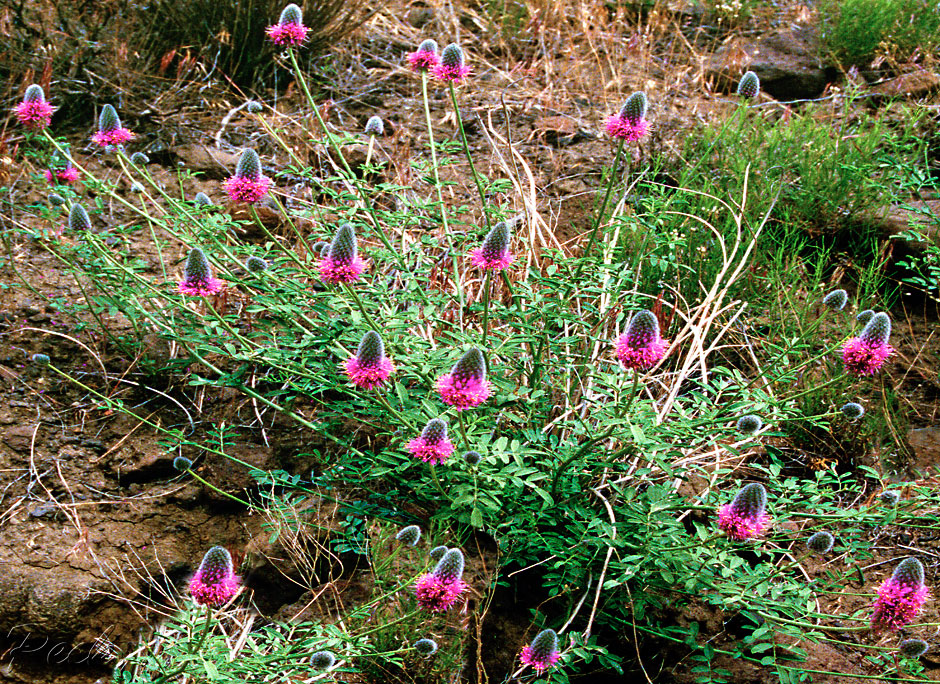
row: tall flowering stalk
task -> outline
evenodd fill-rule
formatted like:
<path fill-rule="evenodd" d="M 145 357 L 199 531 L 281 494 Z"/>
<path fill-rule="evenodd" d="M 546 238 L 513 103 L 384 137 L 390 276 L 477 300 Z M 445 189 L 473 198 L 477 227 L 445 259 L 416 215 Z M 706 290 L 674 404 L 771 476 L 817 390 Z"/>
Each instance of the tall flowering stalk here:
<path fill-rule="evenodd" d="M 444 612 L 450 608 L 467 588 L 467 584 L 462 578 L 465 564 L 464 557 L 460 549 L 449 549 L 438 562 L 432 572 L 423 575 L 416 581 L 416 595 L 419 606 L 424 609 L 433 612 Z"/>
<path fill-rule="evenodd" d="M 232 557 L 228 550 L 220 546 L 214 546 L 206 553 L 197 571 L 190 582 L 189 591 L 196 603 L 213 607 L 220 607 L 229 601 L 237 594 L 240 584 L 240 580 L 234 573 Z"/>
<path fill-rule="evenodd" d="M 743 487 L 734 498 L 732 503 L 719 507 L 719 528 L 723 531 L 732 539 L 739 541 L 744 541 L 759 536 L 770 525 L 770 519 L 766 512 L 767 495 L 764 486 L 758 483 L 751 483 Z"/>
<path fill-rule="evenodd" d="M 369 390 L 382 386 L 394 370 L 394 366 L 391 360 L 386 357 L 384 344 L 379 334 L 374 331 L 367 331 L 361 339 L 356 354 L 347 359 L 343 366 L 345 373 L 353 384 L 360 388 Z"/>
<path fill-rule="evenodd" d="M 46 100 L 42 87 L 36 84 L 32 84 L 26 89 L 23 99 L 14 109 L 14 114 L 21 125 L 30 130 L 41 131 L 50 125 L 52 116 L 55 110 Z"/>
<path fill-rule="evenodd" d="M 92 136 L 92 141 L 100 147 L 117 146 L 129 141 L 135 137 L 133 133 L 122 125 L 115 108 L 109 104 L 105 104 L 102 109 L 99 115 L 97 132 Z"/>
<path fill-rule="evenodd" d="M 842 348 L 842 357 L 846 371 L 852 375 L 859 377 L 874 375 L 882 366 L 887 358 L 894 352 L 894 348 L 888 343 L 891 331 L 891 322 L 887 313 L 879 312 L 870 318 L 859 335 L 848 340 Z"/>
<path fill-rule="evenodd" d="M 485 274 L 483 289 L 484 308 L 482 328 L 482 346 L 486 348 L 489 326 L 489 310 L 491 294 L 491 280 L 492 274 L 501 272 L 512 264 L 514 257 L 509 249 L 510 243 L 510 235 L 508 226 L 505 222 L 501 221 L 494 225 L 485 238 L 481 247 L 471 252 L 471 263 L 484 270 Z"/>
<path fill-rule="evenodd" d="M 921 610 L 929 595 L 929 591 L 924 582 L 924 568 L 920 561 L 915 558 L 906 558 L 899 563 L 890 577 L 878 588 L 871 624 L 872 629 L 877 633 L 885 630 L 896 631 L 913 621 Z"/>

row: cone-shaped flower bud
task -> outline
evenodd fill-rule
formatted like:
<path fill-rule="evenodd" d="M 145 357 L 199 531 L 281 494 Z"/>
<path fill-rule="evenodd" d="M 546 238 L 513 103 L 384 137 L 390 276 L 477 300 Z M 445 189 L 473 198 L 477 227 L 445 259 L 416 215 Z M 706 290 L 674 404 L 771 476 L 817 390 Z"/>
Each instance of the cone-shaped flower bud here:
<path fill-rule="evenodd" d="M 328 248 L 330 243 L 323 241 L 317 241 L 312 245 L 312 250 L 316 255 L 320 255 L 324 248 Z"/>
<path fill-rule="evenodd" d="M 318 651 L 311 655 L 310 662 L 311 665 L 314 669 L 323 671 L 328 670 L 333 667 L 336 661 L 335 655 L 329 651 L 326 650 L 322 651 Z"/>
<path fill-rule="evenodd" d="M 356 354 L 345 361 L 342 368 L 352 383 L 361 389 L 369 390 L 381 386 L 395 370 L 394 365 L 391 360 L 386 357 L 384 344 L 380 336 L 374 331 L 368 331 L 363 336 L 359 344 Z"/>
<path fill-rule="evenodd" d="M 232 201 L 254 204 L 260 201 L 267 193 L 271 183 L 270 179 L 262 175 L 260 158 L 255 150 L 249 148 L 244 150 L 240 156 L 236 167 L 235 174 L 224 181 L 223 186 Z"/>
<path fill-rule="evenodd" d="M 423 638 L 416 641 L 414 645 L 415 650 L 421 655 L 427 657 L 432 655 L 437 651 L 438 647 L 437 643 L 433 640 L 429 638 Z"/>
<path fill-rule="evenodd" d="M 669 343 L 661 338 L 658 320 L 654 314 L 647 310 L 641 310 L 633 316 L 625 332 L 617 341 L 616 352 L 617 358 L 626 369 L 643 370 L 651 368 L 663 358 Z"/>
<path fill-rule="evenodd" d="M 628 141 L 636 141 L 642 138 L 648 131 L 648 123 L 645 119 L 648 107 L 648 100 L 644 92 L 636 92 L 629 97 L 618 114 L 609 118 L 606 122 L 606 131 L 611 137 Z"/>
<path fill-rule="evenodd" d="M 365 135 L 376 136 L 380 136 L 384 134 L 384 121 L 378 116 L 371 116 L 368 120 L 364 129 Z"/>
<path fill-rule="evenodd" d="M 886 630 L 895 631 L 912 622 L 917 616 L 929 595 L 928 589 L 924 583 L 924 568 L 920 561 L 915 558 L 906 558 L 900 562 L 890 577 L 878 588 L 871 624 L 875 632 Z"/>
<path fill-rule="evenodd" d="M 396 539 L 404 544 L 411 546 L 416 546 L 421 537 L 421 528 L 417 525 L 411 525 L 403 528 L 396 534 Z"/>
<path fill-rule="evenodd" d="M 342 223 L 338 229 L 330 245 L 328 254 L 319 265 L 321 277 L 325 283 L 348 283 L 355 282 L 366 268 L 366 264 L 358 255 L 357 241 L 354 227 L 349 223 Z"/>
<path fill-rule="evenodd" d="M 927 641 L 919 639 L 904 639 L 899 644 L 899 652 L 902 657 L 910 659 L 918 659 L 926 653 L 929 648 Z"/>
<path fill-rule="evenodd" d="M 752 99 L 756 97 L 760 90 L 760 82 L 758 76 L 752 71 L 747 71 L 741 78 L 738 84 L 737 89 L 738 95 L 746 99 Z"/>
<path fill-rule="evenodd" d="M 190 582 L 190 592 L 197 604 L 219 607 L 225 604 L 237 594 L 239 587 L 239 578 L 235 576 L 231 554 L 224 547 L 214 546 L 206 553 L 196 573 Z"/>
<path fill-rule="evenodd" d="M 76 203 L 72 205 L 69 215 L 68 224 L 70 231 L 74 232 L 89 231 L 93 228 L 88 214 L 82 205 Z"/>
<path fill-rule="evenodd" d="M 475 466 L 479 464 L 481 460 L 481 455 L 476 451 L 467 451 L 463 456 L 464 460 L 467 464 L 471 466 Z"/>
<path fill-rule="evenodd" d="M 213 277 L 212 268 L 203 250 L 197 247 L 192 249 L 187 258 L 184 270 L 184 278 L 178 285 L 178 289 L 181 294 L 196 296 L 208 296 L 218 294 L 224 287 L 224 282 Z"/>
<path fill-rule="evenodd" d="M 749 414 L 740 417 L 737 422 L 736 426 L 739 432 L 748 435 L 754 434 L 762 428 L 763 424 L 761 418 L 756 415 Z"/>
<path fill-rule="evenodd" d="M 184 472 L 192 468 L 193 463 L 190 459 L 183 456 L 176 456 L 172 463 L 174 469 L 180 472 Z"/>
<path fill-rule="evenodd" d="M 485 270 L 500 271 L 508 267 L 513 262 L 514 258 L 509 249 L 510 243 L 510 235 L 508 225 L 502 221 L 495 224 L 485 238 L 481 248 L 474 250 L 471 254 L 471 263 L 476 266 Z"/>
<path fill-rule="evenodd" d="M 866 325 L 870 319 L 874 316 L 875 312 L 871 309 L 867 309 L 862 311 L 857 314 L 856 319 L 862 326 Z"/>
<path fill-rule="evenodd" d="M 864 416 L 865 410 L 863 406 L 854 402 L 849 402 L 842 406 L 840 410 L 843 415 L 848 419 L 853 421 L 859 419 Z"/>
<path fill-rule="evenodd" d="M 550 629 L 545 629 L 537 634 L 529 646 L 524 647 L 519 658 L 524 665 L 531 665 L 539 673 L 554 666 L 560 658 L 557 633 Z"/>
<path fill-rule="evenodd" d="M 259 102 L 254 100 L 250 100 L 245 103 L 245 108 L 248 113 L 260 113 L 263 109 L 263 105 Z"/>
<path fill-rule="evenodd" d="M 97 132 L 92 136 L 92 141 L 100 147 L 119 146 L 135 137 L 133 133 L 122 126 L 120 120 L 116 111 L 112 105 L 106 103 L 103 107 L 99 115 Z"/>
<path fill-rule="evenodd" d="M 278 23 L 267 27 L 266 32 L 269 40 L 276 45 L 285 46 L 297 46 L 302 44 L 306 41 L 309 31 L 303 24 L 302 10 L 295 4 L 291 3 L 284 8 L 280 16 Z"/>
<path fill-rule="evenodd" d="M 14 109 L 14 114 L 20 124 L 28 129 L 37 131 L 45 129 L 51 122 L 51 118 L 55 110 L 45 99 L 43 89 L 38 84 L 32 84 L 25 91 L 23 100 Z"/>
<path fill-rule="evenodd" d="M 441 560 L 441 559 L 447 551 L 448 547 L 444 545 L 439 545 L 430 550 L 429 556 L 432 561 L 436 563 Z"/>
<path fill-rule="evenodd" d="M 765 488 L 760 483 L 750 483 L 742 488 L 730 504 L 719 507 L 719 528 L 734 540 L 743 541 L 760 535 L 769 524 L 770 520 L 766 513 L 767 494 Z"/>
<path fill-rule="evenodd" d="M 891 321 L 886 313 L 880 312 L 872 316 L 868 321 L 858 337 L 853 337 L 844 344 L 842 351 L 842 356 L 846 372 L 859 377 L 873 375 L 881 368 L 887 358 L 893 353 L 894 349 L 888 343 L 891 331 Z"/>
<path fill-rule="evenodd" d="M 440 63 L 434 68 L 433 73 L 436 79 L 446 82 L 458 83 L 470 74 L 470 69 L 464 64 L 464 54 L 460 46 L 455 43 L 451 43 L 445 47 L 441 54 Z"/>
<path fill-rule="evenodd" d="M 196 205 L 201 206 L 212 206 L 211 200 L 206 193 L 202 192 L 198 192 L 194 198 L 193 201 Z"/>
<path fill-rule="evenodd" d="M 810 536 L 807 541 L 807 546 L 812 553 L 821 554 L 826 554 L 830 552 L 834 545 L 834 538 L 832 534 L 826 531 L 819 531 Z"/>
<path fill-rule="evenodd" d="M 421 575 L 416 584 L 416 596 L 419 604 L 422 608 L 435 612 L 443 612 L 450 608 L 468 587 L 462 578 L 464 567 L 464 558 L 462 552 L 458 549 L 450 549 L 444 553 L 432 572 Z"/>
<path fill-rule="evenodd" d="M 423 41 L 415 52 L 411 53 L 407 56 L 407 60 L 411 69 L 416 72 L 432 70 L 440 64 L 440 58 L 438 55 L 438 43 L 432 39 L 428 39 Z"/>
<path fill-rule="evenodd" d="M 491 385 L 486 379 L 486 365 L 482 352 L 473 346 L 457 362 L 450 373 L 439 377 L 437 381 L 437 389 L 443 401 L 459 410 L 464 410 L 479 405 L 489 397 L 491 392 Z"/>
<path fill-rule="evenodd" d="M 262 258 L 255 256 L 249 256 L 245 263 L 246 270 L 252 273 L 257 274 L 265 272 L 269 266 L 267 262 Z"/>
<path fill-rule="evenodd" d="M 823 304 L 829 309 L 835 311 L 842 311 L 848 302 L 848 295 L 846 291 L 842 289 L 838 289 L 830 292 L 823 298 Z"/>
<path fill-rule="evenodd" d="M 144 187 L 139 181 L 134 181 L 130 187 L 130 191 L 136 193 L 140 193 L 144 191 Z"/>
<path fill-rule="evenodd" d="M 879 500 L 883 503 L 889 506 L 893 506 L 897 505 L 900 499 L 900 492 L 893 490 L 888 490 L 882 492 L 879 496 Z"/>
<path fill-rule="evenodd" d="M 50 193 L 47 198 L 49 204 L 56 207 L 63 206 L 66 202 L 65 198 L 55 193 Z"/>
<path fill-rule="evenodd" d="M 148 164 L 150 160 L 148 156 L 141 152 L 136 152 L 130 156 L 130 162 L 136 166 L 144 166 Z"/>
<path fill-rule="evenodd" d="M 31 359 L 34 364 L 41 366 L 49 365 L 50 361 L 50 357 L 48 355 L 40 353 L 36 353 L 32 355 Z"/>
<path fill-rule="evenodd" d="M 447 436 L 447 423 L 440 419 L 432 419 L 424 427 L 420 436 L 410 441 L 407 446 L 408 451 L 414 456 L 426 462 L 433 464 L 443 463 L 453 452 L 454 446 Z"/>

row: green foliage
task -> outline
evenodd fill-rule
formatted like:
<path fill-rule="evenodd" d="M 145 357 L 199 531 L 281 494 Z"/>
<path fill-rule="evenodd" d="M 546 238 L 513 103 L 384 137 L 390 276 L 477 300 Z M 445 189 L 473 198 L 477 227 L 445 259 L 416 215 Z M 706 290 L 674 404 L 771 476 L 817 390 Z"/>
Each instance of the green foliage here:
<path fill-rule="evenodd" d="M 825 46 L 845 66 L 865 66 L 879 55 L 885 55 L 900 63 L 918 56 L 922 58 L 933 54 L 940 43 L 940 7 L 931 0 L 826 0 L 819 5 L 822 21 L 822 36 Z"/>

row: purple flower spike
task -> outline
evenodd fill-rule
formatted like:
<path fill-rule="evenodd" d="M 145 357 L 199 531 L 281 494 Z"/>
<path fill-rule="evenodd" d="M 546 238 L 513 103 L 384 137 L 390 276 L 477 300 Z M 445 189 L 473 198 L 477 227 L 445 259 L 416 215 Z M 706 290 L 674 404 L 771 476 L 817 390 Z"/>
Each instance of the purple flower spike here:
<path fill-rule="evenodd" d="M 70 160 L 65 168 L 53 169 L 48 169 L 44 171 L 44 175 L 49 183 L 55 185 L 68 185 L 75 182 L 79 179 L 79 172 L 72 164 Z"/>
<path fill-rule="evenodd" d="M 511 265 L 515 258 L 509 251 L 510 238 L 509 229 L 506 223 L 501 221 L 495 224 L 485 238 L 482 247 L 471 252 L 471 263 L 476 266 L 485 270 L 500 271 Z"/>
<path fill-rule="evenodd" d="M 32 84 L 25 90 L 23 101 L 14 107 L 14 113 L 18 121 L 27 129 L 39 131 L 44 129 L 50 125 L 52 116 L 55 110 L 45 99 L 42 87 L 36 84 Z"/>
<path fill-rule="evenodd" d="M 523 664 L 532 666 L 539 673 L 554 666 L 560 658 L 557 633 L 551 629 L 545 629 L 537 634 L 529 646 L 524 647 L 519 658 Z"/>
<path fill-rule="evenodd" d="M 739 541 L 744 541 L 760 535 L 766 529 L 770 522 L 770 518 L 766 514 L 766 508 L 767 496 L 765 488 L 760 483 L 751 483 L 743 487 L 734 498 L 731 504 L 727 504 L 719 508 L 719 528 L 723 531 L 732 539 Z"/>
<path fill-rule="evenodd" d="M 193 248 L 188 255 L 184 270 L 184 279 L 178 285 L 178 291 L 182 294 L 194 296 L 207 296 L 216 295 L 224 289 L 224 282 L 213 277 L 211 266 L 203 250 L 199 248 Z"/>
<path fill-rule="evenodd" d="M 196 573 L 190 582 L 190 592 L 197 604 L 218 607 L 225 605 L 238 593 L 240 582 L 238 577 L 234 573 L 231 554 L 224 547 L 214 546 L 206 553 Z"/>
<path fill-rule="evenodd" d="M 236 167 L 235 174 L 224 181 L 223 186 L 232 201 L 254 204 L 260 201 L 267 193 L 271 183 L 270 179 L 262 175 L 260 159 L 257 153 L 252 149 L 246 149 L 242 152 Z"/>
<path fill-rule="evenodd" d="M 416 582 L 416 595 L 419 606 L 424 609 L 433 612 L 444 612 L 450 608 L 467 588 L 467 584 L 462 579 L 464 568 L 464 558 L 462 552 L 458 549 L 450 549 L 440 559 L 432 572 L 424 574 Z"/>
<path fill-rule="evenodd" d="M 629 324 L 625 333 L 617 341 L 616 354 L 618 359 L 625 368 L 637 370 L 643 370 L 651 368 L 662 359 L 670 343 L 661 338 L 658 320 L 654 314 L 647 310 L 641 310 L 634 315 Z"/>
<path fill-rule="evenodd" d="M 891 331 L 891 322 L 889 317 L 886 313 L 882 312 L 874 315 L 869 319 L 859 336 L 849 339 L 842 348 L 842 356 L 845 369 L 849 374 L 859 377 L 874 375 L 882 366 L 884 362 L 895 350 L 888 343 Z"/>
<path fill-rule="evenodd" d="M 408 451 L 415 457 L 432 464 L 441 464 L 454 452 L 454 445 L 449 439 L 447 433 L 447 423 L 440 419 L 432 419 L 426 424 L 420 436 L 410 441 L 407 446 Z"/>
<path fill-rule="evenodd" d="M 440 58 L 438 55 L 438 46 L 437 42 L 431 39 L 427 39 L 420 44 L 417 50 L 407 56 L 407 60 L 412 71 L 419 72 L 432 70 L 440 64 Z"/>
<path fill-rule="evenodd" d="M 470 68 L 464 64 L 464 54 L 461 48 L 455 43 L 451 43 L 444 48 L 441 55 L 440 64 L 434 68 L 433 73 L 436 79 L 442 81 L 447 82 L 458 83 L 470 74 Z"/>
<path fill-rule="evenodd" d="M 458 411 L 474 407 L 484 402 L 491 395 L 491 385 L 486 379 L 486 366 L 482 352 L 473 346 L 457 362 L 450 373 L 439 377 L 437 383 L 437 389 L 443 401 L 447 404 L 455 407 Z"/>
<path fill-rule="evenodd" d="M 266 32 L 269 40 L 276 45 L 283 46 L 300 46 L 306 41 L 310 28 L 303 26 L 302 11 L 296 4 L 291 3 L 284 8 L 280 16 L 278 23 L 267 27 Z"/>
<path fill-rule="evenodd" d="M 642 138 L 648 132 L 648 123 L 645 118 L 648 106 L 648 101 L 644 92 L 637 92 L 630 96 L 618 114 L 608 119 L 606 123 L 607 134 L 612 137 L 628 141 L 636 141 Z"/>
<path fill-rule="evenodd" d="M 75 233 L 79 233 L 83 231 L 92 231 L 92 226 L 89 215 L 81 204 L 76 203 L 72 205 L 69 213 L 68 222 L 68 227 L 71 232 Z"/>
<path fill-rule="evenodd" d="M 116 111 L 112 105 L 106 103 L 101 110 L 98 121 L 98 130 L 92 137 L 92 141 L 100 147 L 118 146 L 136 137 L 132 132 L 122 126 Z"/>
<path fill-rule="evenodd" d="M 915 558 L 906 558 L 898 564 L 891 577 L 886 580 L 878 590 L 871 622 L 872 629 L 877 633 L 886 630 L 896 631 L 914 620 L 929 596 L 929 591 L 924 582 L 924 568 L 920 561 Z"/>
<path fill-rule="evenodd" d="M 362 337 L 356 354 L 344 362 L 344 371 L 352 383 L 361 389 L 369 390 L 381 386 L 395 370 L 393 363 L 385 355 L 384 345 L 380 336 L 375 331 L 368 331 Z"/>
<path fill-rule="evenodd" d="M 366 267 L 366 263 L 357 255 L 357 241 L 353 226 L 349 223 L 344 223 L 339 227 L 326 255 L 320 263 L 320 274 L 324 282 L 331 283 L 351 283 L 357 281 Z"/>

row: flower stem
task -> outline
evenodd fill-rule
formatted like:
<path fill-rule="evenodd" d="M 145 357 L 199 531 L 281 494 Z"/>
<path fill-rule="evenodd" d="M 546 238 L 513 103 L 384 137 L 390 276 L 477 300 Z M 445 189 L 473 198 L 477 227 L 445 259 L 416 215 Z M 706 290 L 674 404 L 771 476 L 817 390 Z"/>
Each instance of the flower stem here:
<path fill-rule="evenodd" d="M 595 219 L 593 228 L 588 243 L 574 277 L 575 282 L 580 275 L 585 261 L 589 257 L 606 210 L 616 177 L 625 140 L 621 138 L 619 142 L 612 171 L 607 186 L 604 198 Z"/>
<path fill-rule="evenodd" d="M 483 290 L 483 303 L 484 307 L 482 327 L 482 348 L 486 350 L 487 344 L 488 331 L 489 323 L 489 309 L 490 301 L 491 279 L 491 270 L 487 270 L 484 281 Z"/>
<path fill-rule="evenodd" d="M 449 82 L 449 89 L 465 154 L 469 164 L 472 176 L 477 187 L 481 203 L 481 210 L 488 233 L 490 229 L 490 223 L 486 205 L 485 194 L 481 179 L 477 173 L 473 162 L 456 97 L 456 93 L 453 82 Z"/>
<path fill-rule="evenodd" d="M 367 323 L 374 331 L 380 334 L 382 333 L 382 329 L 378 327 L 371 316 L 367 311 L 364 306 L 356 291 L 346 283 L 343 283 L 343 287 L 348 294 L 352 297 Z"/>
<path fill-rule="evenodd" d="M 462 411 L 457 410 L 458 423 L 459 427 L 466 451 L 470 451 L 470 443 L 468 438 L 464 419 Z"/>

